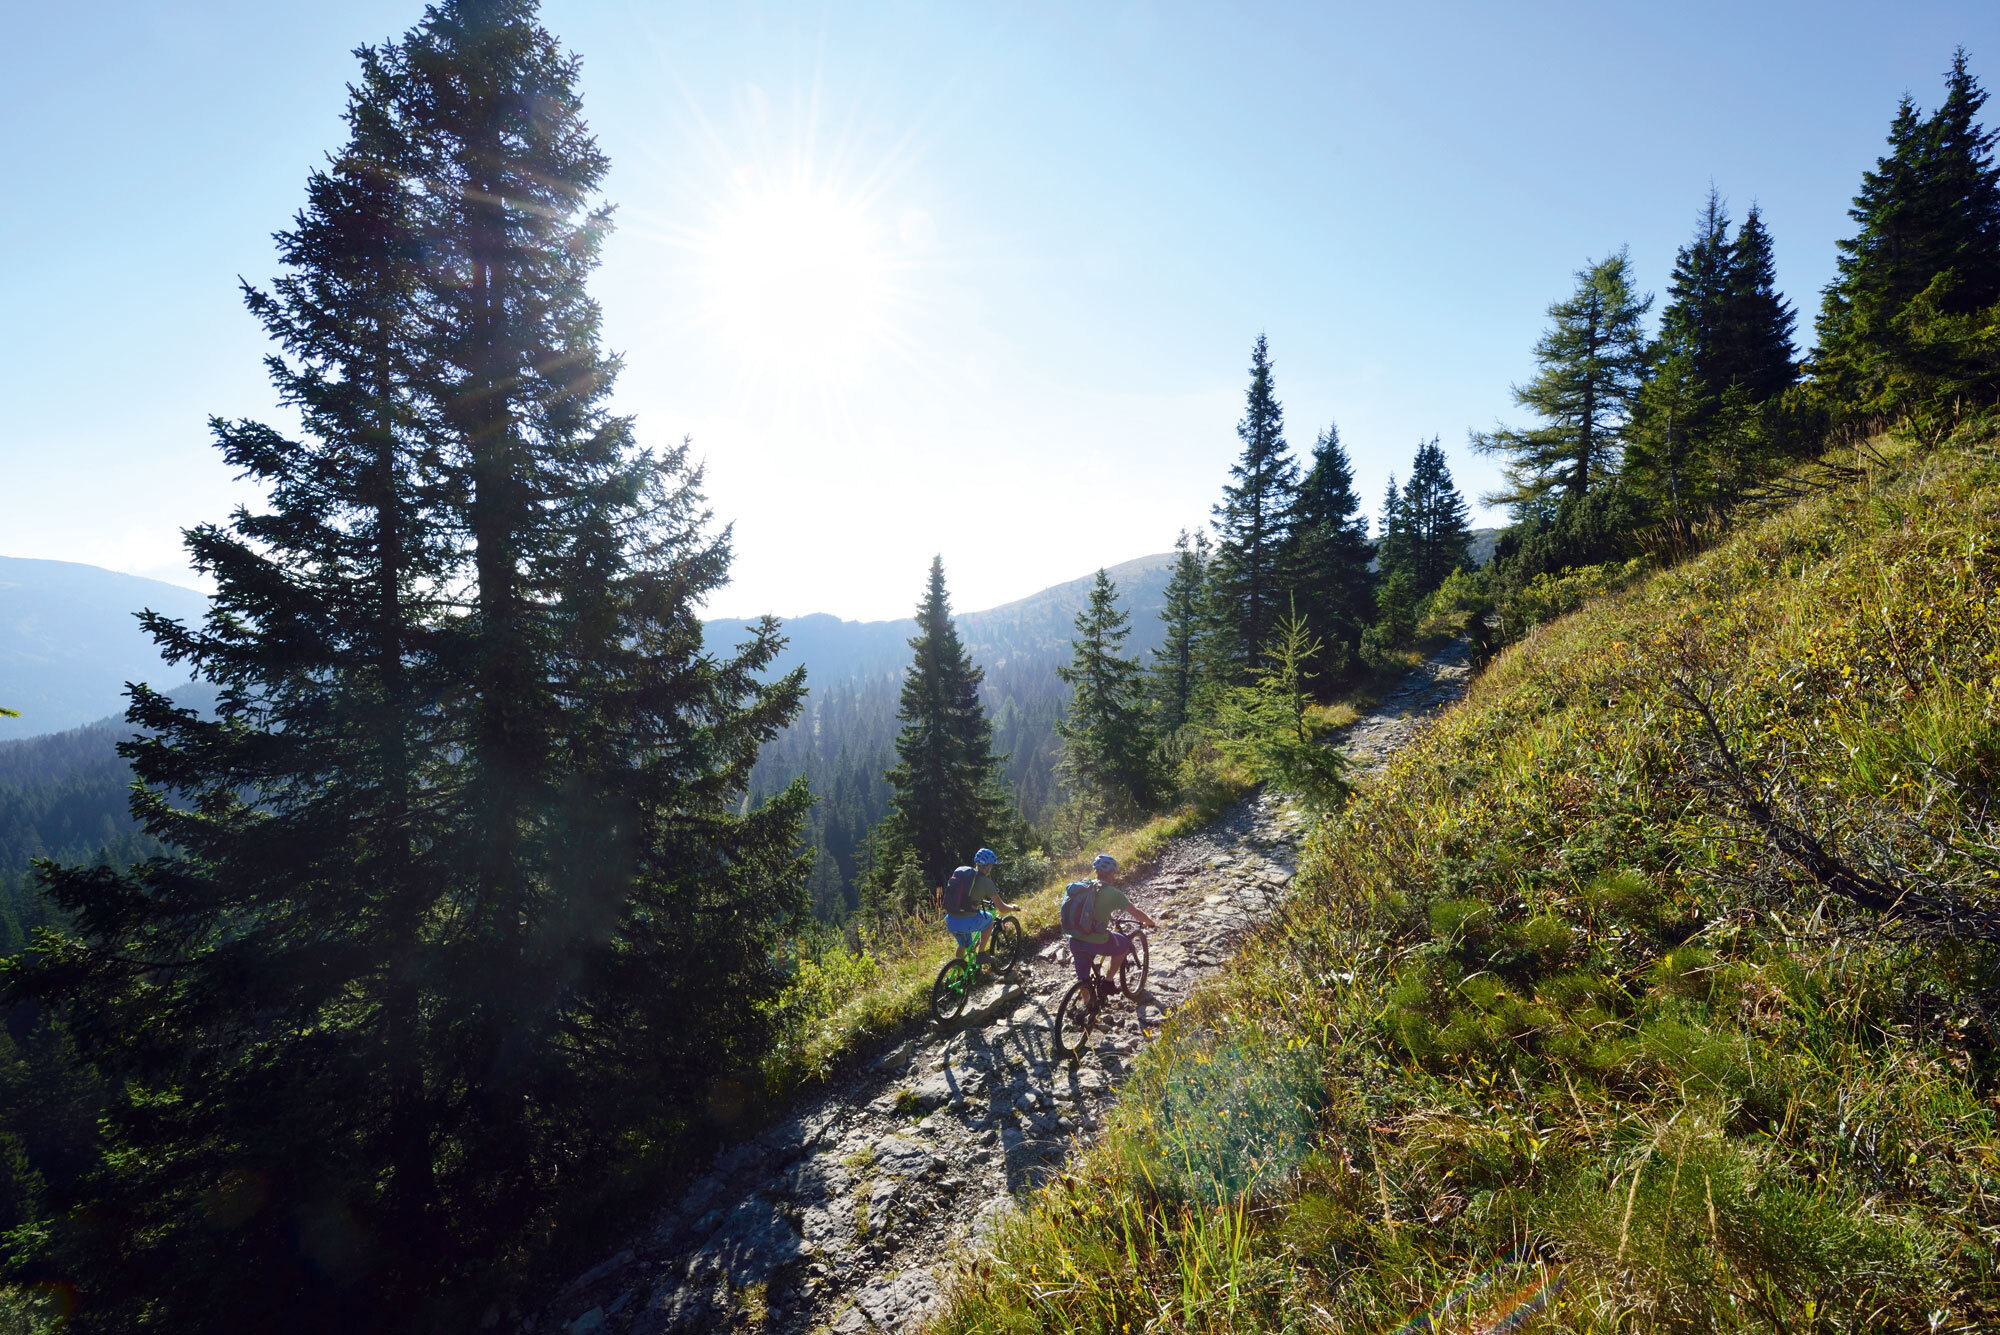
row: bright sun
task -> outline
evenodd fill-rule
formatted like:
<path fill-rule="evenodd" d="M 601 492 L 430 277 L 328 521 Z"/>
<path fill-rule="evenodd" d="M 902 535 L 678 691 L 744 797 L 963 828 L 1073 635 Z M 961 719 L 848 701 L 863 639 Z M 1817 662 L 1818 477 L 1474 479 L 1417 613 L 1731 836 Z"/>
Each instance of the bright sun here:
<path fill-rule="evenodd" d="M 702 243 L 712 319 L 745 366 L 758 378 L 827 383 L 841 382 L 858 372 L 888 336 L 888 309 L 892 293 L 889 261 L 861 204 L 809 183 L 760 184 L 743 182 L 719 214 Z"/>

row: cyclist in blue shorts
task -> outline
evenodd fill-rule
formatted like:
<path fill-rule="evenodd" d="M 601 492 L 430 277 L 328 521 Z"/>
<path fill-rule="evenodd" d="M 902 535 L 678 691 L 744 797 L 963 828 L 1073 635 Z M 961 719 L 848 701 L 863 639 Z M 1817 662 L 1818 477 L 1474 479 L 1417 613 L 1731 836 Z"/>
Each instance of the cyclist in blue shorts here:
<path fill-rule="evenodd" d="M 939 892 L 939 904 L 944 909 L 946 929 L 964 946 L 977 936 L 979 949 L 984 950 L 997 919 L 985 906 L 987 900 L 1006 912 L 1018 912 L 1018 906 L 1001 899 L 993 875 L 999 859 L 991 849 L 981 848 L 974 856 L 972 868 L 958 868 Z"/>

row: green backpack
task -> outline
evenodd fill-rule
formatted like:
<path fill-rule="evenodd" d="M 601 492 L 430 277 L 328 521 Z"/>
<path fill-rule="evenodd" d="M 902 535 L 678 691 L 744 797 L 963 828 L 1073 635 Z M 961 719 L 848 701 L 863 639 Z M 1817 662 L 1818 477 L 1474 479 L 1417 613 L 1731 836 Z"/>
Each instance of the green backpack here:
<path fill-rule="evenodd" d="M 1066 896 L 1060 911 L 1060 921 L 1063 932 L 1072 937 L 1091 935 L 1103 930 L 1095 911 L 1099 883 L 1094 880 L 1070 882 L 1066 888 Z"/>

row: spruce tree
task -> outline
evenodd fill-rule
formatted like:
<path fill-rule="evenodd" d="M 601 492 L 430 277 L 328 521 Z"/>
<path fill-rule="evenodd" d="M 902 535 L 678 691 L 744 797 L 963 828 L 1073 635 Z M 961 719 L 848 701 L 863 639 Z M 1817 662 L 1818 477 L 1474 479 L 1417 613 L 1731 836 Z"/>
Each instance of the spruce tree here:
<path fill-rule="evenodd" d="M 1926 121 L 1907 95 L 1901 102 L 1888 134 L 1889 151 L 1864 178 L 1849 215 L 1860 226 L 1856 236 L 1839 242 L 1838 274 L 1824 291 L 1812 367 L 1818 393 L 1837 414 L 1899 412 L 1910 406 L 1903 375 L 1916 363 L 1937 357 L 1909 325 L 1908 318 L 1967 317 L 2000 302 L 2000 169 L 1994 162 L 1995 133 L 1982 129 L 1977 119 L 1986 99 L 1960 49 L 1955 55 L 1943 105 Z M 1927 368 L 1934 377 L 1950 368 Z"/>
<path fill-rule="evenodd" d="M 1393 473 L 1389 477 L 1377 523 L 1375 546 L 1377 555 L 1374 583 L 1375 619 L 1364 641 L 1364 658 L 1379 667 L 1379 650 L 1401 648 L 1409 642 L 1416 627 L 1415 609 L 1423 591 L 1416 586 L 1408 529 L 1403 516 L 1403 494 Z"/>
<path fill-rule="evenodd" d="M 1679 249 L 1669 282 L 1667 302 L 1661 313 L 1661 340 L 1688 357 L 1691 372 L 1700 382 L 1719 391 L 1730 379 L 1723 352 L 1725 314 L 1734 286 L 1734 250 L 1729 239 L 1729 217 L 1717 191 L 1712 187 L 1697 220 L 1693 240 Z M 1687 427 L 1698 434 L 1707 424 L 1693 421 Z"/>
<path fill-rule="evenodd" d="M 1793 335 L 1797 314 L 1777 291 L 1772 240 L 1755 205 L 1748 212 L 1731 246 L 1727 286 L 1721 303 L 1715 341 L 1720 390 L 1738 389 L 1752 404 L 1771 400 L 1795 383 L 1798 371 Z"/>
<path fill-rule="evenodd" d="M 1284 440 L 1282 407 L 1276 397 L 1266 338 L 1260 334 L 1253 348 L 1245 415 L 1236 428 L 1243 450 L 1230 472 L 1233 479 L 1213 512 L 1217 538 L 1211 585 L 1226 642 L 1219 646 L 1236 675 L 1254 674 L 1261 665 L 1263 649 L 1288 602 L 1285 560 L 1289 544 L 1287 532 L 1299 475 Z"/>
<path fill-rule="evenodd" d="M 1153 700 L 1159 729 L 1169 735 L 1184 726 L 1193 715 L 1203 660 L 1203 642 L 1207 621 L 1205 599 L 1209 554 L 1205 533 L 1182 531 L 1176 539 L 1172 572 L 1164 593 L 1160 617 L 1165 627 L 1163 644 L 1152 653 Z"/>
<path fill-rule="evenodd" d="M 1470 530 L 1468 506 L 1455 486 L 1446 458 L 1436 437 L 1419 445 L 1397 508 L 1401 536 L 1397 557 L 1400 567 L 1408 571 L 1419 595 L 1428 594 L 1469 559 Z"/>
<path fill-rule="evenodd" d="M 1153 807 L 1157 792 L 1152 763 L 1153 737 L 1145 709 L 1143 671 L 1137 660 L 1124 657 L 1120 649 L 1130 632 L 1128 615 L 1117 607 L 1115 583 L 1100 568 L 1093 583 L 1086 606 L 1076 615 L 1072 662 L 1057 669 L 1058 676 L 1073 689 L 1066 717 L 1057 725 L 1063 748 L 1058 770 L 1071 793 L 1093 800 L 1099 809 L 1114 819 L 1124 819 Z"/>
<path fill-rule="evenodd" d="M 9 968 L 9 994 L 47 1004 L 114 1084 L 104 1165 L 57 1211 L 48 1258 L 81 1285 L 95 1328 L 377 1330 L 471 1325 L 530 1237 L 543 1247 L 659 1129 L 700 1115 L 712 1077 L 748 1068 L 768 1045 L 773 946 L 800 908 L 802 785 L 746 815 L 737 803 L 760 746 L 796 712 L 803 679 L 758 680 L 781 643 L 770 621 L 721 662 L 703 652 L 698 604 L 727 576 L 728 544 L 710 534 L 686 446 L 651 455 L 604 405 L 618 365 L 598 350 L 598 311 L 584 289 L 609 218 L 590 202 L 605 167 L 581 120 L 575 69 L 523 0 L 444 0 L 400 43 L 362 51 L 345 149 L 309 181 L 306 210 L 278 242 L 288 274 L 248 302 L 280 348 L 266 364 L 303 427 L 297 438 L 253 422 L 215 423 L 224 458 L 265 487 L 266 504 L 187 535 L 196 565 L 215 580 L 214 612 L 199 626 L 145 618 L 164 654 L 222 687 L 213 720 L 139 686 L 127 717 L 147 734 L 124 748 L 141 782 L 134 811 L 173 852 L 125 872 L 84 866 L 53 872 L 46 889 L 75 925 Z"/>
<path fill-rule="evenodd" d="M 1674 549 L 1685 548 L 1695 523 L 1712 512 L 1718 501 L 1720 477 L 1725 464 L 1716 457 L 1717 425 L 1723 402 L 1697 370 L 1694 353 L 1676 340 L 1664 339 L 1656 351 L 1654 371 L 1643 388 L 1627 446 L 1624 478 L 1632 493 L 1648 506 L 1652 518 Z"/>
<path fill-rule="evenodd" d="M 925 597 L 917 609 L 918 632 L 909 642 L 914 656 L 902 684 L 898 716 L 902 726 L 895 742 L 897 761 L 884 775 L 891 788 L 890 813 L 876 834 L 876 874 L 893 877 L 905 852 L 913 852 L 924 875 L 934 887 L 984 843 L 999 847 L 998 834 L 1008 823 L 1005 798 L 997 785 L 991 726 L 978 695 L 984 672 L 970 662 L 951 615 L 941 556 L 932 561 Z"/>
<path fill-rule="evenodd" d="M 1298 489 L 1289 528 L 1292 549 L 1288 560 L 1297 611 L 1304 619 L 1308 635 L 1322 645 L 1322 678 L 1337 678 L 1354 659 L 1364 629 L 1374 618 L 1373 573 L 1369 565 L 1377 553 L 1368 538 L 1368 523 L 1353 487 L 1353 468 L 1335 426 L 1330 424 L 1316 439 L 1310 465 Z"/>
<path fill-rule="evenodd" d="M 1622 250 L 1579 271 L 1574 295 L 1549 307 L 1552 325 L 1536 345 L 1535 356 L 1542 369 L 1530 383 L 1512 390 L 1516 403 L 1542 417 L 1543 426 L 1522 430 L 1503 429 L 1471 438 L 1476 449 L 1510 456 L 1505 471 L 1509 486 L 1491 499 L 1525 509 L 1554 494 L 1573 504 L 1613 476 L 1647 359 L 1642 320 L 1653 298 L 1640 298 L 1631 287 L 1628 254 Z"/>
<path fill-rule="evenodd" d="M 1697 522 L 1726 509 L 1768 446 L 1768 415 L 1757 411 L 1792 382 L 1791 310 L 1776 291 L 1769 235 L 1754 207 L 1732 241 L 1727 236 L 1727 215 L 1712 188 L 1692 241 L 1678 253 L 1650 375 L 1640 393 L 1626 441 L 1625 480 L 1633 496 L 1646 505 L 1673 547 L 1686 545 Z"/>
<path fill-rule="evenodd" d="M 1393 471 L 1388 478 L 1381 507 L 1376 523 L 1377 572 L 1383 574 L 1404 565 L 1404 531 L 1401 516 L 1402 494 Z"/>
<path fill-rule="evenodd" d="M 1726 476 L 1734 474 L 1746 391 L 1735 383 L 1740 373 L 1735 361 L 1739 343 L 1747 354 L 1757 334 L 1743 325 L 1758 298 L 1776 294 L 1757 286 L 1757 275 L 1738 275 L 1739 246 L 1728 237 L 1728 215 L 1712 186 L 1689 243 L 1678 251 L 1662 316 L 1660 337 L 1652 352 L 1653 372 L 1640 391 L 1626 439 L 1624 480 L 1634 495 L 1646 501 L 1665 530 L 1683 541 L 1692 523 L 1718 505 Z M 1767 236 L 1748 223 L 1738 242 L 1748 238 L 1750 250 L 1763 246 L 1763 277 L 1769 279 Z"/>

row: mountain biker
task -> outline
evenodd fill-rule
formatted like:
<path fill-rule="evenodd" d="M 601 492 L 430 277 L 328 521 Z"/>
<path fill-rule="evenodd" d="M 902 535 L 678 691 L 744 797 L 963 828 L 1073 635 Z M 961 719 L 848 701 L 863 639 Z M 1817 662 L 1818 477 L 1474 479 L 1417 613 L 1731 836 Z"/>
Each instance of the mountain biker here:
<path fill-rule="evenodd" d="M 987 949 L 992 930 L 997 920 L 984 903 L 989 900 L 1003 911 L 1018 912 L 1019 907 L 1000 898 L 993 875 L 998 863 L 998 856 L 990 848 L 981 848 L 975 853 L 969 884 L 959 888 L 958 903 L 952 903 L 954 885 L 949 883 L 938 891 L 938 903 L 945 911 L 945 926 L 963 947 L 976 935 L 979 950 Z M 953 882 L 959 881 L 962 868 L 952 876 Z"/>
<path fill-rule="evenodd" d="M 1115 986 L 1122 990 L 1125 964 L 1134 946 L 1129 935 L 1108 930 L 1108 923 L 1113 914 L 1122 911 L 1128 913 L 1148 930 L 1157 926 L 1149 916 L 1132 905 L 1126 895 L 1115 884 L 1119 864 L 1109 854 L 1099 853 L 1093 861 L 1094 877 L 1092 881 L 1071 883 L 1070 894 L 1094 894 L 1094 903 L 1088 905 L 1088 916 L 1098 926 L 1094 932 L 1070 934 L 1069 941 L 1078 981 L 1089 982 L 1092 960 L 1101 953 L 1111 958 Z"/>

